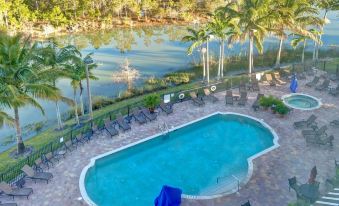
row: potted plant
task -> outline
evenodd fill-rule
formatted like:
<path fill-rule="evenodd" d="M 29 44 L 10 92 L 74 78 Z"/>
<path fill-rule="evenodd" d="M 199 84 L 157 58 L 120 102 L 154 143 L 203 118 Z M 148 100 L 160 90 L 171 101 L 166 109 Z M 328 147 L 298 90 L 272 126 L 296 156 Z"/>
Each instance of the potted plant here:
<path fill-rule="evenodd" d="M 144 99 L 144 103 L 147 108 L 148 108 L 151 113 L 153 113 L 155 109 L 156 106 L 160 104 L 160 99 L 159 95 L 155 94 L 151 94 L 147 96 Z"/>
<path fill-rule="evenodd" d="M 280 117 L 284 117 L 289 111 L 289 109 L 285 104 L 284 106 L 283 102 L 279 102 L 281 103 L 277 104 L 275 109 L 276 111 L 280 116 Z"/>

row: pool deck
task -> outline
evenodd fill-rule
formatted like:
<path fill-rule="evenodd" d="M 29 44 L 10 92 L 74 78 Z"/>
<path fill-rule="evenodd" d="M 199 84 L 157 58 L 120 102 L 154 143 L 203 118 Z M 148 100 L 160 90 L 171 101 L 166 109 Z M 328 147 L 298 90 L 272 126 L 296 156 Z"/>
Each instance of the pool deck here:
<path fill-rule="evenodd" d="M 311 168 L 316 164 L 318 171 L 317 180 L 321 182 L 320 190 L 324 192 L 326 188 L 325 180 L 334 175 L 334 159 L 339 157 L 339 130 L 329 126 L 328 134 L 333 134 L 335 138 L 333 148 L 307 145 L 300 131 L 293 129 L 293 122 L 308 117 L 312 114 L 318 115 L 317 123 L 321 126 L 339 118 L 339 98 L 332 97 L 326 92 L 318 92 L 311 88 L 305 88 L 304 84 L 311 79 L 307 80 L 299 81 L 299 92 L 309 94 L 321 99 L 324 105 L 320 109 L 312 111 L 305 111 L 295 110 L 284 118 L 280 118 L 268 111 L 253 111 L 251 106 L 258 93 L 249 93 L 249 100 L 246 107 L 236 106 L 225 106 L 224 92 L 216 94 L 219 99 L 217 103 L 206 102 L 205 106 L 201 107 L 193 106 L 191 101 L 180 103 L 174 105 L 174 113 L 169 115 L 162 113 L 158 116 L 158 120 L 143 125 L 133 122 L 131 131 L 121 134 L 117 137 L 111 138 L 103 131 L 95 134 L 93 140 L 73 151 L 47 171 L 54 173 L 54 178 L 49 184 L 40 181 L 36 184 L 28 180 L 25 186 L 33 188 L 34 192 L 28 199 L 19 197 L 15 199 L 19 206 L 69 206 L 87 205 L 81 197 L 79 186 L 79 179 L 82 169 L 89 163 L 91 158 L 101 154 L 121 147 L 159 133 L 158 125 L 165 122 L 170 126 L 178 126 L 218 111 L 223 112 L 234 112 L 249 115 L 263 120 L 273 128 L 279 137 L 280 147 L 254 160 L 253 174 L 247 185 L 242 185 L 239 193 L 208 200 L 183 200 L 182 206 L 239 206 L 248 200 L 255 206 L 285 206 L 290 202 L 297 199 L 294 190 L 289 191 L 287 179 L 296 175 L 299 182 L 303 183 L 307 182 Z M 273 87 L 261 85 L 261 93 L 274 95 L 278 97 L 289 93 L 288 85 Z M 11 202 L 11 198 L 1 197 L 0 202 Z"/>

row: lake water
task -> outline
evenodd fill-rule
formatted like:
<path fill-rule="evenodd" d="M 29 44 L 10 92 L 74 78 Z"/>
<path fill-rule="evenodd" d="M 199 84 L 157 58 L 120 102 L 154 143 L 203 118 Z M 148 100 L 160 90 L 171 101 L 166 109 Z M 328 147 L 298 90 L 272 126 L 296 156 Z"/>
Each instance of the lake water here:
<path fill-rule="evenodd" d="M 186 26 L 160 26 L 156 27 L 148 27 L 128 29 L 117 28 L 111 31 L 103 31 L 81 34 L 68 35 L 63 37 L 56 37 L 55 40 L 60 46 L 64 46 L 68 44 L 76 44 L 84 55 L 93 52 L 93 59 L 100 65 L 92 72 L 100 79 L 91 83 L 92 96 L 101 96 L 116 97 L 128 87 L 125 83 L 113 83 L 113 72 L 119 71 L 120 67 L 127 57 L 132 67 L 138 69 L 141 76 L 134 84 L 140 85 L 148 78 L 152 76 L 160 77 L 167 73 L 187 69 L 190 63 L 194 61 L 194 58 L 186 56 L 186 50 L 188 45 L 180 41 L 186 32 Z M 47 114 L 44 117 L 36 108 L 26 107 L 19 110 L 21 119 L 22 126 L 35 122 L 47 120 L 50 122 L 55 120 L 56 113 L 54 104 L 50 102 L 41 102 Z M 339 45 L 339 19 L 334 13 L 329 15 L 331 23 L 325 26 L 325 35 L 323 36 L 324 46 Z M 0 130 L 0 152 L 14 144 L 3 144 L 7 136 L 14 133 L 13 129 L 5 127 Z M 62 91 L 64 96 L 73 98 L 73 91 L 68 80 L 60 80 L 57 85 Z M 246 51 L 246 44 L 242 45 L 236 45 L 232 48 L 226 48 L 226 55 L 238 54 Z M 278 40 L 274 38 L 269 38 L 265 43 L 265 48 L 272 48 L 278 46 Z M 218 46 L 216 42 L 211 42 L 211 48 L 212 52 L 218 52 Z M 61 110 L 65 111 L 69 109 L 67 105 L 61 105 Z M 86 93 L 84 96 L 86 100 Z"/>

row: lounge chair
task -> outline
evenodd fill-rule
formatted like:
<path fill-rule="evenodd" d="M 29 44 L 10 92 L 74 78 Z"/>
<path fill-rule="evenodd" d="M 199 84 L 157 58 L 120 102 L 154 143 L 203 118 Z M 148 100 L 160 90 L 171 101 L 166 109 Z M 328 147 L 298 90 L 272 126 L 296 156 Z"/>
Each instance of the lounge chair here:
<path fill-rule="evenodd" d="M 304 130 L 303 129 L 302 134 L 304 137 L 309 136 L 315 136 L 313 135 L 319 136 L 323 136 L 323 135 L 327 136 L 326 131 L 328 129 L 326 125 L 322 126 L 321 128 L 314 130 L 313 129 L 309 130 Z"/>
<path fill-rule="evenodd" d="M 135 107 L 132 111 L 132 116 L 134 117 L 135 121 L 136 121 L 140 124 L 143 124 L 147 122 L 147 120 L 145 116 L 141 111 L 136 108 Z"/>
<path fill-rule="evenodd" d="M 282 85 L 288 83 L 286 82 L 281 79 L 280 74 L 279 72 L 275 72 L 273 73 L 275 81 L 279 84 Z"/>
<path fill-rule="evenodd" d="M 210 89 L 206 88 L 204 90 L 205 97 L 209 99 L 214 103 L 218 101 L 218 98 L 213 95 L 209 90 Z"/>
<path fill-rule="evenodd" d="M 268 73 L 266 73 L 265 76 L 266 82 L 271 86 L 276 86 L 276 84 L 277 84 L 275 80 L 273 79 L 272 74 Z"/>
<path fill-rule="evenodd" d="M 116 129 L 115 129 L 114 125 L 112 125 L 109 119 L 105 119 L 104 121 L 105 129 L 109 134 L 111 137 L 115 136 L 119 134 L 119 131 Z"/>
<path fill-rule="evenodd" d="M 42 164 L 41 158 L 39 158 L 35 160 L 33 165 L 33 169 L 36 171 L 41 171 L 42 173 L 43 170 L 41 166 Z"/>
<path fill-rule="evenodd" d="M 329 93 L 330 94 L 334 96 L 335 96 L 339 95 L 339 83 L 336 88 L 330 90 Z"/>
<path fill-rule="evenodd" d="M 261 90 L 260 89 L 259 83 L 257 80 L 256 82 L 252 82 L 251 85 L 251 90 L 255 92 L 256 90 L 257 92 Z"/>
<path fill-rule="evenodd" d="M 328 144 L 329 146 L 333 146 L 333 145 L 334 136 L 333 135 L 327 136 L 324 137 L 315 135 L 316 136 L 306 136 L 306 142 L 309 143 L 321 145 L 326 145 Z"/>
<path fill-rule="evenodd" d="M 315 89 L 319 91 L 325 90 L 328 89 L 328 88 L 330 84 L 330 80 L 329 79 L 325 79 L 322 84 L 321 84 L 317 86 L 316 87 Z"/>
<path fill-rule="evenodd" d="M 141 108 L 142 113 L 146 116 L 146 118 L 150 120 L 151 121 L 155 120 L 157 117 L 156 113 L 151 113 L 149 110 L 149 109 L 142 107 L 144 108 Z"/>
<path fill-rule="evenodd" d="M 250 202 L 248 200 L 247 202 L 241 205 L 242 206 L 251 206 Z"/>
<path fill-rule="evenodd" d="M 241 81 L 239 85 L 239 93 L 246 92 L 247 92 L 247 87 L 245 82 Z"/>
<path fill-rule="evenodd" d="M 317 76 L 316 75 L 312 81 L 305 84 L 305 86 L 309 87 L 313 87 L 313 86 L 317 85 L 318 81 L 319 83 L 320 77 Z"/>
<path fill-rule="evenodd" d="M 333 126 L 337 126 L 338 128 L 339 124 L 339 118 L 338 120 L 334 120 L 330 122 L 330 125 Z"/>
<path fill-rule="evenodd" d="M 194 104 L 198 106 L 203 106 L 205 104 L 203 100 L 200 98 L 198 98 L 196 93 L 194 92 L 190 92 L 191 100 L 192 98 L 193 104 Z"/>
<path fill-rule="evenodd" d="M 227 89 L 225 98 L 226 104 L 226 105 L 230 104 L 228 105 L 233 105 L 234 103 L 234 97 L 232 91 L 233 90 L 228 90 Z"/>
<path fill-rule="evenodd" d="M 0 206 L 17 206 L 17 204 L 15 203 L 2 203 L 0 200 Z"/>
<path fill-rule="evenodd" d="M 81 140 L 81 134 L 79 134 L 75 136 L 73 135 L 71 135 L 71 140 L 73 147 L 75 144 L 76 147 L 80 144 L 84 142 Z"/>
<path fill-rule="evenodd" d="M 164 111 L 167 115 L 173 113 L 173 109 L 172 104 L 168 103 L 162 103 L 158 106 L 160 107 L 162 111 Z"/>
<path fill-rule="evenodd" d="M 316 124 L 315 121 L 317 118 L 316 116 L 312 114 L 307 120 L 303 120 L 296 122 L 294 122 L 294 127 L 298 129 L 308 127 L 314 126 Z"/>
<path fill-rule="evenodd" d="M 53 154 L 50 152 L 46 154 L 42 154 L 41 157 L 42 163 L 47 166 L 48 170 L 51 164 L 52 167 L 54 164 L 52 161 L 53 157 Z"/>
<path fill-rule="evenodd" d="M 257 97 L 253 104 L 252 103 L 252 108 L 255 110 L 253 111 L 257 111 L 260 107 L 260 98 L 265 96 L 263 95 L 265 94 L 258 93 Z"/>
<path fill-rule="evenodd" d="M 33 193 L 33 189 L 31 188 L 12 188 L 11 186 L 4 182 L 1 182 L 0 185 L 0 191 L 4 192 L 2 193 L 13 198 L 14 200 L 14 197 L 22 197 L 22 196 L 27 198 L 28 200 L 29 195 L 30 195 Z"/>
<path fill-rule="evenodd" d="M 245 106 L 247 102 L 248 98 L 247 97 L 247 92 L 242 92 L 241 94 L 240 92 L 240 97 L 238 103 L 238 105 L 243 106 Z"/>
<path fill-rule="evenodd" d="M 32 170 L 34 169 L 28 166 L 29 165 L 24 165 L 24 166 L 21 170 L 25 173 L 26 177 L 26 178 L 31 179 L 36 183 L 36 180 L 42 180 L 47 182 L 48 185 L 49 180 L 53 177 L 52 173 L 46 172 L 39 172 Z"/>
<path fill-rule="evenodd" d="M 121 114 L 117 114 L 116 117 L 116 123 L 118 124 L 119 128 L 123 129 L 123 131 L 126 131 L 131 129 L 130 125 L 129 124 L 125 122 L 125 120 Z"/>

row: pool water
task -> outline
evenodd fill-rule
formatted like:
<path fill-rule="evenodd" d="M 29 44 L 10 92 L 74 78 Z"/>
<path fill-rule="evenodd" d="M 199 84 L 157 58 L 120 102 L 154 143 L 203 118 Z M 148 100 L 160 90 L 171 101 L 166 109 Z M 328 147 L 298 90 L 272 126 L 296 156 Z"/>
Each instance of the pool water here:
<path fill-rule="evenodd" d="M 314 97 L 308 95 L 300 94 L 293 94 L 283 97 L 283 99 L 284 103 L 288 106 L 297 109 L 310 110 L 319 108 L 321 104 L 319 100 Z"/>
<path fill-rule="evenodd" d="M 97 159 L 92 167 L 87 170 L 84 180 L 85 193 L 96 205 L 132 206 L 130 205 L 147 206 L 152 205 L 155 198 L 159 193 L 163 185 L 181 188 L 186 195 L 206 196 L 224 193 L 236 187 L 235 177 L 244 182 L 248 175 L 249 165 L 247 159 L 254 155 L 273 146 L 275 138 L 270 129 L 253 119 L 241 115 L 231 114 L 214 114 L 214 115 L 172 131 L 165 135 L 161 135 L 139 144 Z"/>

